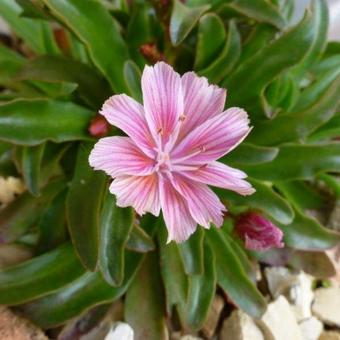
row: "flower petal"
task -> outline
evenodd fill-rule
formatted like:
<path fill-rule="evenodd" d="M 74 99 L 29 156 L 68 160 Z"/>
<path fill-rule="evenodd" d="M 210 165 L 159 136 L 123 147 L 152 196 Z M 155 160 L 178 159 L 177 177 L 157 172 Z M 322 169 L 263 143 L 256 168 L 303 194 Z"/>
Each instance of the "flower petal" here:
<path fill-rule="evenodd" d="M 245 111 L 239 108 L 231 108 L 223 112 L 208 120 L 188 134 L 173 150 L 171 154 L 174 163 L 181 164 L 200 164 L 202 165 L 216 160 L 232 150 L 243 141 L 250 131 L 248 115 Z"/>
<path fill-rule="evenodd" d="M 170 136 L 175 130 L 178 124 L 180 115 L 183 113 L 183 98 L 180 75 L 174 71 L 172 67 L 162 62 L 158 62 L 154 67 L 146 66 L 142 76 L 142 83 L 143 99 L 146 117 L 152 134 L 155 140 L 164 145 L 168 140 Z"/>
<path fill-rule="evenodd" d="M 225 207 L 220 201 L 216 194 L 206 185 L 195 182 L 189 179 L 177 174 L 173 174 L 171 181 L 177 191 L 186 199 L 189 209 L 191 215 L 195 220 L 199 224 L 206 228 L 209 228 L 211 223 L 215 224 L 218 227 L 223 224 L 223 211 L 226 211 Z"/>
<path fill-rule="evenodd" d="M 115 95 L 109 98 L 104 104 L 100 112 L 107 119 L 109 123 L 124 131 L 147 155 L 151 157 L 155 155 L 154 148 L 155 144 L 149 130 L 145 116 L 143 106 L 130 97 L 124 94 L 119 95 Z"/>
<path fill-rule="evenodd" d="M 143 215 L 145 212 L 149 212 L 158 217 L 160 210 L 160 205 L 158 185 L 158 176 L 155 174 L 147 176 L 123 176 L 115 178 L 110 187 L 110 192 L 116 195 L 117 199 L 117 206 L 124 207 L 132 206 L 136 210 L 139 215 Z"/>
<path fill-rule="evenodd" d="M 168 243 L 172 240 L 178 242 L 182 242 L 189 238 L 190 235 L 196 230 L 197 224 L 191 215 L 185 199 L 180 193 L 175 190 L 172 184 L 168 179 L 164 177 L 160 177 L 160 198 L 164 221 L 168 230 Z"/>
<path fill-rule="evenodd" d="M 122 175 L 134 175 L 143 176 L 151 174 L 154 170 L 155 162 L 144 154 L 134 143 L 129 137 L 121 137 L 116 136 L 112 137 L 101 138 L 95 145 L 89 157 L 89 164 L 97 170 L 102 170 L 111 176 L 114 177 Z"/>
<path fill-rule="evenodd" d="M 200 125 L 209 119 L 222 112 L 224 108 L 226 97 L 226 90 L 214 85 L 209 85 L 208 80 L 204 77 L 199 77 L 193 72 L 186 72 L 182 78 L 182 83 L 184 99 L 184 112 L 185 118 L 180 133 L 180 139 L 185 136 L 196 127 Z"/>
<path fill-rule="evenodd" d="M 250 183 L 244 180 L 247 176 L 245 173 L 237 169 L 228 166 L 220 162 L 213 162 L 196 170 L 190 171 L 183 171 L 182 174 L 192 180 L 214 186 L 234 191 L 242 195 L 248 195 L 253 194 L 255 190 Z"/>

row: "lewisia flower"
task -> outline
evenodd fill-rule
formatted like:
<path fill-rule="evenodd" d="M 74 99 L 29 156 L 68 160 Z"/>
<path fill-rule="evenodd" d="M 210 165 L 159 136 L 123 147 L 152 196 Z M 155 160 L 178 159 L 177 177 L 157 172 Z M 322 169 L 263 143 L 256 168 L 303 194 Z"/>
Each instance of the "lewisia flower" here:
<path fill-rule="evenodd" d="M 125 94 L 111 96 L 104 104 L 101 113 L 112 124 L 125 132 L 128 137 L 114 136 L 100 139 L 92 151 L 89 158 L 90 165 L 97 170 L 103 170 L 114 178 L 109 191 L 117 196 L 117 206 L 124 207 L 131 206 L 141 215 L 148 211 L 156 216 L 162 211 L 168 233 L 168 241 L 183 242 L 195 231 L 197 224 L 209 229 L 211 223 L 217 226 L 222 225 L 225 208 L 216 195 L 207 185 L 211 185 L 235 191 L 242 195 L 252 194 L 254 190 L 249 183 L 244 180 L 247 174 L 216 161 L 229 152 L 242 142 L 250 131 L 248 116 L 244 110 L 234 107 L 223 112 L 226 96 L 225 90 L 209 84 L 206 78 L 196 76 L 194 72 L 188 72 L 181 77 L 172 67 L 163 62 L 159 62 L 153 67 L 146 66 L 142 76 L 143 106 Z"/>
<path fill-rule="evenodd" d="M 251 212 L 241 215 L 236 225 L 235 230 L 240 237 L 245 241 L 245 247 L 248 249 L 258 251 L 263 251 L 268 250 L 272 248 L 282 248 L 284 245 L 282 241 L 283 235 L 282 231 L 271 222 L 259 214 L 254 212 Z"/>

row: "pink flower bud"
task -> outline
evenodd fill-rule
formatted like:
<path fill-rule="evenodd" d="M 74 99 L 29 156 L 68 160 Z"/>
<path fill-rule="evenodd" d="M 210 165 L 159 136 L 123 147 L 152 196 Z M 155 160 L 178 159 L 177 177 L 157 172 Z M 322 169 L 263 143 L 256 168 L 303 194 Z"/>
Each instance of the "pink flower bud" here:
<path fill-rule="evenodd" d="M 254 212 L 242 214 L 238 221 L 235 228 L 236 233 L 244 240 L 246 248 L 251 250 L 260 251 L 264 251 L 273 248 L 282 248 L 284 245 L 282 241 L 283 235 L 282 231 L 271 222 L 259 214 Z"/>
<path fill-rule="evenodd" d="M 109 131 L 109 128 L 110 126 L 107 121 L 104 117 L 100 115 L 96 115 L 92 120 L 89 126 L 88 131 L 91 136 L 96 137 L 102 137 L 107 135 Z"/>
<path fill-rule="evenodd" d="M 159 61 L 160 61 L 164 60 L 164 56 L 158 49 L 155 43 L 147 43 L 142 45 L 141 45 L 139 49 L 140 52 L 147 61 L 153 64 Z"/>

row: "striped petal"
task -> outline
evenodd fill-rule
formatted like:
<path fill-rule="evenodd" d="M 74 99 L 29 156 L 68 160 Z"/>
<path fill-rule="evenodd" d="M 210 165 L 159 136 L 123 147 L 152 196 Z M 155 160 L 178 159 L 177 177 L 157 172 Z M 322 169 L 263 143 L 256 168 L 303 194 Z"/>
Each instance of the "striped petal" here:
<path fill-rule="evenodd" d="M 223 212 L 226 211 L 225 207 L 220 201 L 216 194 L 206 185 L 195 182 L 187 178 L 177 174 L 173 174 L 171 181 L 177 191 L 186 199 L 189 209 L 191 215 L 195 220 L 199 224 L 206 228 L 209 228 L 211 223 L 218 227 L 222 225 L 223 221 Z"/>
<path fill-rule="evenodd" d="M 143 153 L 129 137 L 116 137 L 108 137 L 100 139 L 95 145 L 90 155 L 89 160 L 90 165 L 97 170 L 102 170 L 113 177 L 124 175 L 134 175 L 143 176 L 151 174 L 154 170 L 155 162 Z"/>
<path fill-rule="evenodd" d="M 213 162 L 196 170 L 190 171 L 183 171 L 182 174 L 186 177 L 192 180 L 214 186 L 234 191 L 242 195 L 248 195 L 253 194 L 255 190 L 250 183 L 244 180 L 247 176 L 245 173 L 237 169 L 235 169 L 224 164 L 219 162 Z"/>
<path fill-rule="evenodd" d="M 168 230 L 168 242 L 173 240 L 177 242 L 182 242 L 189 238 L 189 237 L 196 229 L 197 224 L 191 215 L 186 201 L 184 197 L 177 191 L 175 189 L 169 179 L 162 176 L 160 179 L 160 198 L 164 221 Z"/>
<path fill-rule="evenodd" d="M 140 216 L 144 214 L 144 213 L 149 212 L 158 217 L 160 210 L 160 205 L 158 183 L 158 178 L 156 174 L 154 174 L 147 176 L 123 176 L 115 178 L 110 187 L 110 192 L 116 195 L 117 199 L 117 206 L 124 207 L 132 206 Z"/>
<path fill-rule="evenodd" d="M 155 153 L 154 150 L 155 144 L 148 127 L 144 112 L 143 106 L 130 97 L 124 94 L 119 95 L 115 95 L 109 98 L 104 104 L 100 112 L 107 119 L 109 123 L 124 131 L 149 157 L 153 157 Z"/>
<path fill-rule="evenodd" d="M 180 115 L 183 113 L 183 98 L 180 75 L 174 71 L 172 67 L 163 62 L 159 62 L 154 67 L 146 66 L 142 76 L 142 84 L 143 98 L 145 113 L 151 132 L 158 143 L 159 146 L 164 145 L 169 139 L 171 135 L 175 130 L 178 125 Z"/>
<path fill-rule="evenodd" d="M 184 99 L 184 112 L 185 118 L 180 133 L 180 140 L 195 128 L 203 123 L 207 120 L 222 112 L 224 108 L 226 97 L 226 90 L 214 85 L 209 85 L 208 80 L 204 77 L 199 77 L 193 72 L 186 72 L 182 78 L 182 83 Z"/>
<path fill-rule="evenodd" d="M 243 141 L 250 131 L 248 115 L 245 111 L 239 108 L 231 108 L 208 120 L 188 134 L 173 150 L 171 155 L 174 164 L 200 164 L 202 165 L 216 160 L 232 150 Z"/>

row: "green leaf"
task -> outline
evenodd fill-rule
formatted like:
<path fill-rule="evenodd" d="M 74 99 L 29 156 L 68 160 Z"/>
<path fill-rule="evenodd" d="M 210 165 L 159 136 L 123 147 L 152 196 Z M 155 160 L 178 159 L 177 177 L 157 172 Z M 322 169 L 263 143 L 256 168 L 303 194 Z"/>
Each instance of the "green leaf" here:
<path fill-rule="evenodd" d="M 125 62 L 124 67 L 124 75 L 127 86 L 132 97 L 138 101 L 138 102 L 142 102 L 141 80 L 141 72 L 137 65 L 133 62 L 133 61 L 129 60 Z"/>
<path fill-rule="evenodd" d="M 27 188 L 32 195 L 38 196 L 40 192 L 39 183 L 41 166 L 41 162 L 45 147 L 45 144 L 40 144 L 40 145 L 29 147 L 24 147 L 22 157 L 22 167 L 24 180 L 26 184 Z"/>
<path fill-rule="evenodd" d="M 292 69 L 293 74 L 298 78 L 301 78 L 306 71 L 310 68 L 321 55 L 325 48 L 327 43 L 328 24 L 329 20 L 328 15 L 328 8 L 326 0 L 318 0 L 313 2 L 313 10 L 312 8 L 313 16 L 312 18 L 313 22 L 313 41 L 307 53 L 299 64 Z"/>
<path fill-rule="evenodd" d="M 40 220 L 38 224 L 39 235 L 39 239 L 37 248 L 39 253 L 43 253 L 44 252 L 52 249 L 66 241 L 67 236 L 66 227 L 65 203 L 67 190 L 63 190 L 63 191 L 56 195 L 56 197 L 52 200 L 50 205 L 47 206 L 41 216 Z"/>
<path fill-rule="evenodd" d="M 275 187 L 287 197 L 287 198 L 294 208 L 298 210 L 302 213 L 306 210 L 311 209 L 320 209 L 318 210 L 326 209 L 328 204 L 327 197 L 322 196 L 321 192 L 315 188 L 312 187 L 306 183 L 301 181 L 285 181 L 283 182 L 275 182 Z"/>
<path fill-rule="evenodd" d="M 93 306 L 113 301 L 117 299 L 125 293 L 139 267 L 143 257 L 140 254 L 127 252 L 126 257 L 126 262 L 124 280 L 123 284 L 119 287 L 112 287 L 106 283 L 98 272 L 94 273 L 87 272 L 84 275 L 57 291 L 23 306 L 23 312 L 26 317 L 30 319 L 39 326 L 45 328 L 50 328 L 61 324 L 85 311 Z"/>
<path fill-rule="evenodd" d="M 43 296 L 56 290 L 74 280 L 81 275 L 84 271 L 74 253 L 72 246 L 68 243 L 50 252 L 15 266 L 0 271 L 0 303 L 10 305 L 20 304 L 38 297 Z"/>
<path fill-rule="evenodd" d="M 226 36 L 226 32 L 222 20 L 216 15 L 212 13 L 208 13 L 201 17 L 199 22 L 197 42 L 196 50 L 195 63 L 195 70 L 200 70 L 205 68 L 212 63 L 222 50 L 225 44 Z M 214 39 L 210 38 L 214 35 Z"/>
<path fill-rule="evenodd" d="M 13 151 L 12 146 L 6 143 L 0 143 L 0 175 L 4 177 L 11 176 L 17 176 L 17 171 L 13 161 L 12 156 Z"/>
<path fill-rule="evenodd" d="M 250 207 L 250 208 L 262 210 L 277 221 L 278 221 L 284 224 L 290 224 L 294 217 L 294 213 L 288 202 L 274 191 L 271 187 L 265 184 L 260 181 L 253 179 L 249 179 L 249 181 L 253 186 L 256 190 L 256 192 L 249 196 L 242 196 L 238 194 L 228 190 L 217 189 L 219 196 L 226 199 L 231 201 L 235 205 L 245 205 Z"/>
<path fill-rule="evenodd" d="M 130 54 L 133 60 L 135 60 L 139 67 L 143 67 L 145 64 L 145 60 L 141 54 L 140 55 L 139 49 L 143 44 L 148 43 L 153 40 L 151 28 L 151 21 L 152 17 L 150 14 L 150 8 L 148 4 L 139 3 L 135 2 L 132 7 L 132 12 L 127 26 L 126 37 L 126 41 L 128 41 L 128 45 Z"/>
<path fill-rule="evenodd" d="M 34 1 L 26 0 L 15 0 L 20 7 L 21 7 L 22 11 L 20 14 L 21 17 L 25 17 L 37 19 L 48 19 L 48 16 L 42 11 L 42 7 L 40 4 L 33 0 Z"/>
<path fill-rule="evenodd" d="M 240 239 L 232 232 L 229 230 L 230 226 L 232 231 L 234 227 L 231 219 L 227 219 L 224 223 L 223 227 L 220 230 L 222 231 L 224 239 L 229 245 L 237 256 L 244 270 L 247 274 L 250 279 L 256 284 L 257 278 L 256 280 L 257 270 L 256 266 L 251 262 L 244 248 L 241 244 Z M 229 224 L 228 228 L 225 227 Z"/>
<path fill-rule="evenodd" d="M 324 182 L 328 188 L 330 188 L 332 192 L 337 200 L 340 199 L 340 181 L 338 177 L 336 176 L 329 175 L 324 173 L 321 173 L 318 177 L 318 179 Z"/>
<path fill-rule="evenodd" d="M 247 60 L 251 58 L 258 53 L 265 47 L 274 39 L 276 31 L 273 27 L 267 24 L 257 24 L 252 30 L 242 46 L 242 52 L 239 61 L 241 65 Z"/>
<path fill-rule="evenodd" d="M 329 120 L 335 113 L 340 102 L 340 99 L 338 94 L 340 90 L 340 76 L 338 76 L 326 89 L 314 104 L 312 105 L 301 112 L 296 112 L 283 114 L 272 120 L 265 121 L 257 125 L 250 137 L 249 140 L 255 143 L 263 145 L 275 145 L 290 141 L 294 141 L 305 138 L 320 126 Z"/>
<path fill-rule="evenodd" d="M 21 86 L 17 84 L 13 78 L 16 73 L 22 68 L 25 63 L 25 59 L 17 53 L 3 45 L 0 44 L 0 84 L 12 89 L 17 89 Z"/>
<path fill-rule="evenodd" d="M 277 39 L 262 49 L 238 68 L 235 72 L 223 82 L 223 86 L 227 88 L 232 95 L 229 100 L 229 105 L 246 107 L 247 111 L 257 115 L 261 112 L 260 94 L 264 91 L 266 85 L 285 70 L 299 62 L 303 58 L 313 39 L 311 13 L 307 12 L 303 20 L 296 26 L 290 29 Z M 296 46 L 292 51 L 290 46 Z"/>
<path fill-rule="evenodd" d="M 121 208 L 117 206 L 115 196 L 108 192 L 107 192 L 101 217 L 100 228 L 99 259 L 99 267 L 106 281 L 113 286 L 118 286 L 122 283 L 125 263 L 124 258 L 124 249 L 132 229 L 133 228 L 134 216 L 132 208 Z"/>
<path fill-rule="evenodd" d="M 134 251 L 144 253 L 151 251 L 155 249 L 155 245 L 153 240 L 152 239 L 147 232 L 143 230 L 140 226 L 136 225 L 134 225 L 129 236 L 129 238 L 126 244 L 126 249 Z"/>
<path fill-rule="evenodd" d="M 243 268 L 237 256 L 230 245 L 226 241 L 221 232 L 214 228 L 212 228 L 206 232 L 207 238 L 216 258 L 216 263 L 218 283 L 232 301 L 239 307 L 253 317 L 260 318 L 266 310 L 266 304 L 264 299 L 253 283 L 250 280 Z"/>
<path fill-rule="evenodd" d="M 0 243 L 9 243 L 15 241 L 27 231 L 38 219 L 46 204 L 59 192 L 64 188 L 65 183 L 61 180 L 57 180 L 52 182 L 43 189 L 39 197 L 33 197 L 29 192 L 25 192 L 19 196 L 12 202 L 0 211 Z"/>
<path fill-rule="evenodd" d="M 340 239 L 340 235 L 330 230 L 323 227 L 315 220 L 304 215 L 297 211 L 296 211 L 294 220 L 291 224 L 287 225 L 279 224 L 280 230 L 281 228 L 284 234 L 284 243 L 288 246 L 296 249 L 305 250 L 324 250 L 329 249 L 333 247 L 339 243 Z"/>
<path fill-rule="evenodd" d="M 44 186 L 47 182 L 48 183 L 50 179 L 63 173 L 60 167 L 60 162 L 64 155 L 69 149 L 72 145 L 69 143 L 55 144 L 56 143 L 47 142 L 45 148 L 43 158 L 41 164 L 40 186 Z"/>
<path fill-rule="evenodd" d="M 335 143 L 327 143 L 312 145 L 287 144 L 280 147 L 280 151 L 277 157 L 272 162 L 254 165 L 243 166 L 243 170 L 249 175 L 258 179 L 269 181 L 273 181 L 301 179 L 313 179 L 319 172 L 326 171 L 330 171 L 339 172 L 340 163 L 340 159 L 338 156 L 340 153 L 340 143 L 333 142 Z"/>
<path fill-rule="evenodd" d="M 53 34 L 51 29 L 48 23 L 42 20 L 35 20 L 21 17 L 20 15 L 22 10 L 18 4 L 13 0 L 2 0 L 0 3 L 0 16 L 8 23 L 11 28 L 31 49 L 40 54 L 49 53 L 55 54 L 59 52 L 59 50 L 54 40 Z"/>
<path fill-rule="evenodd" d="M 315 141 L 329 139 L 335 138 L 339 136 L 340 136 L 340 112 L 337 112 L 327 123 L 323 125 L 318 129 L 309 137 L 309 141 Z"/>
<path fill-rule="evenodd" d="M 166 340 L 169 338 L 164 315 L 164 307 L 163 288 L 161 282 L 157 253 L 154 252 L 147 254 L 141 267 L 126 293 L 124 313 L 126 322 L 134 329 L 134 339 L 138 340 L 142 340 L 146 339 L 151 340 Z"/>
<path fill-rule="evenodd" d="M 330 68 L 330 69 L 320 73 L 317 77 L 315 81 L 302 92 L 297 103 L 292 109 L 296 112 L 301 111 L 309 107 L 315 103 L 323 97 L 323 93 L 327 93 L 328 89 L 334 82 L 340 74 L 340 61 L 338 66 Z"/>
<path fill-rule="evenodd" d="M 220 55 L 206 68 L 198 72 L 199 75 L 207 77 L 212 83 L 218 83 L 225 78 L 228 73 L 233 69 L 240 55 L 241 51 L 241 38 L 236 25 L 234 21 L 229 21 L 229 29 L 227 41 Z"/>
<path fill-rule="evenodd" d="M 20 80 L 36 80 L 54 83 L 69 83 L 76 84 L 79 86 L 77 90 L 81 99 L 93 108 L 98 109 L 102 104 L 111 94 L 110 86 L 104 78 L 88 65 L 60 56 L 43 56 L 35 59 L 26 64 L 16 78 Z"/>
<path fill-rule="evenodd" d="M 183 262 L 185 271 L 187 275 L 199 274 L 203 274 L 203 262 L 204 254 L 203 247 L 204 235 L 203 230 L 199 229 L 186 241 L 182 243 L 178 244 L 178 246 Z"/>
<path fill-rule="evenodd" d="M 181 3 L 180 0 L 174 0 L 173 10 L 172 10 L 170 22 L 170 36 L 172 44 L 176 46 L 180 44 L 187 36 L 196 24 L 199 19 L 202 15 L 202 14 L 208 10 L 210 6 L 208 5 L 190 8 Z"/>
<path fill-rule="evenodd" d="M 70 232 L 73 244 L 80 258 L 83 265 L 89 270 L 94 271 L 96 267 L 98 255 L 99 233 L 99 222 L 100 210 L 106 182 L 106 175 L 102 172 L 95 171 L 90 167 L 88 159 L 90 151 L 93 147 L 92 143 L 87 144 L 82 144 L 79 146 L 74 176 L 66 200 L 66 210 L 69 232 Z"/>
<path fill-rule="evenodd" d="M 270 162 L 277 156 L 279 152 L 279 148 L 271 147 L 264 147 L 252 144 L 247 143 L 243 143 L 230 153 L 223 157 L 220 161 L 226 164 L 258 164 L 263 163 Z"/>
<path fill-rule="evenodd" d="M 42 0 L 54 16 L 72 31 L 86 46 L 93 62 L 100 71 L 106 76 L 115 92 L 126 92 L 126 86 L 124 80 L 123 71 L 124 63 L 128 56 L 127 48 L 121 36 L 116 23 L 104 6 L 98 1 L 70 0 L 66 1 L 54 0 Z"/>
<path fill-rule="evenodd" d="M 86 131 L 93 113 L 86 109 L 70 102 L 65 102 L 53 100 L 41 100 L 43 99 L 27 100 L 21 99 L 0 105 L 0 140 L 22 145 L 37 145 L 49 140 L 58 143 L 68 141 L 90 139 Z"/>
<path fill-rule="evenodd" d="M 189 287 L 187 305 L 187 321 L 190 327 L 197 330 L 201 328 L 206 320 L 209 311 L 216 292 L 216 283 L 217 279 L 215 257 L 208 243 L 204 245 L 204 272 L 190 276 L 189 277 Z"/>
<path fill-rule="evenodd" d="M 225 5 L 242 14 L 248 17 L 257 21 L 271 24 L 276 27 L 280 29 L 284 28 L 285 24 L 285 20 L 276 8 L 271 4 L 268 1 L 262 0 L 251 1 L 247 0 L 234 0 L 229 2 Z"/>
<path fill-rule="evenodd" d="M 178 305 L 181 318 L 183 322 L 188 289 L 188 282 L 180 256 L 178 246 L 173 242 L 166 245 L 166 226 L 161 222 L 158 226 L 159 232 L 158 231 L 160 250 L 160 267 L 165 289 L 167 312 L 170 313 L 173 306 Z"/>

